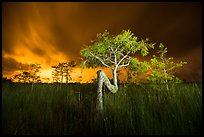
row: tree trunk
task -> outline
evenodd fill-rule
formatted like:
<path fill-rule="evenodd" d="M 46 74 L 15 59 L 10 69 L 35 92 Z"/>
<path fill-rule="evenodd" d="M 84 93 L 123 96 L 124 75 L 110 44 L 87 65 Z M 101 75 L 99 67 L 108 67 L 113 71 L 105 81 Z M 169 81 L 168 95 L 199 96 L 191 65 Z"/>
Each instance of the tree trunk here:
<path fill-rule="evenodd" d="M 116 74 L 116 70 L 113 70 L 113 82 L 114 84 L 112 85 L 109 80 L 108 78 L 103 71 L 100 70 L 97 72 L 98 76 L 98 83 L 97 96 L 97 100 L 96 107 L 97 111 L 102 112 L 103 110 L 103 104 L 102 91 L 103 83 L 104 83 L 106 87 L 107 87 L 110 92 L 115 93 L 118 91 L 117 79 Z"/>
<path fill-rule="evenodd" d="M 66 71 L 66 83 L 68 83 L 68 68 Z"/>
<path fill-rule="evenodd" d="M 167 80 L 165 80 L 166 88 L 168 90 L 169 90 L 169 86 L 168 85 Z"/>
<path fill-rule="evenodd" d="M 63 73 L 62 71 L 61 83 L 63 83 Z"/>
<path fill-rule="evenodd" d="M 33 86 L 34 82 L 32 82 L 31 89 L 32 92 L 33 90 Z"/>
<path fill-rule="evenodd" d="M 117 78 L 117 74 L 116 71 L 117 73 L 117 68 L 115 68 L 112 73 L 113 73 L 113 83 L 115 87 L 116 90 L 118 90 Z"/>
<path fill-rule="evenodd" d="M 165 65 L 163 71 L 165 72 L 165 79 L 166 89 L 169 90 L 169 87 L 168 86 L 166 72 L 167 74 L 166 69 L 166 64 L 165 64 L 163 54 L 162 57 L 162 63 L 164 63 Z"/>
<path fill-rule="evenodd" d="M 103 79 L 101 74 L 102 73 L 98 71 L 97 73 L 98 75 L 98 82 L 97 95 L 97 99 L 96 108 L 98 112 L 99 110 L 99 112 L 103 110 L 103 104 L 102 93 Z"/>

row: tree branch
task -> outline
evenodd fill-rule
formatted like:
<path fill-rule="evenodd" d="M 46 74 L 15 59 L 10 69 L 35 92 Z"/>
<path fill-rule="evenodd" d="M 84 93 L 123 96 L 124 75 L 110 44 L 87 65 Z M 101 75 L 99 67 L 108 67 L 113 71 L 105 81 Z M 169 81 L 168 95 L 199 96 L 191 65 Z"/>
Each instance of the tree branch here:
<path fill-rule="evenodd" d="M 174 66 L 170 68 L 165 71 L 170 71 L 176 68 L 175 66 Z"/>
<path fill-rule="evenodd" d="M 117 51 L 120 46 L 121 45 L 118 45 L 115 51 L 116 53 Z"/>
<path fill-rule="evenodd" d="M 104 65 L 109 68 L 112 69 L 112 68 L 103 61 L 100 57 L 96 56 L 92 53 L 90 52 L 91 55 L 97 59 Z"/>
<path fill-rule="evenodd" d="M 111 49 L 113 54 L 114 54 L 114 65 L 117 65 L 117 59 L 116 55 L 117 51 L 116 53 L 117 50 L 114 51 L 112 47 L 109 48 Z M 111 60 L 111 62 L 112 62 L 112 61 Z"/>
<path fill-rule="evenodd" d="M 113 51 L 114 53 L 114 51 L 112 47 L 110 47 L 111 51 Z"/>
<path fill-rule="evenodd" d="M 123 58 L 119 61 L 117 65 L 121 65 L 119 64 L 127 57 L 128 57 L 129 52 L 124 56 L 123 57 Z"/>
<path fill-rule="evenodd" d="M 118 68 L 129 66 L 130 62 L 129 60 L 127 64 L 125 64 L 119 65 Z"/>
<path fill-rule="evenodd" d="M 111 60 L 111 56 L 109 58 L 108 56 L 105 60 L 104 58 L 104 61 L 109 61 L 114 64 L 115 62 Z"/>
<path fill-rule="evenodd" d="M 114 55 L 115 60 L 114 64 L 117 65 L 117 58 L 115 53 Z"/>

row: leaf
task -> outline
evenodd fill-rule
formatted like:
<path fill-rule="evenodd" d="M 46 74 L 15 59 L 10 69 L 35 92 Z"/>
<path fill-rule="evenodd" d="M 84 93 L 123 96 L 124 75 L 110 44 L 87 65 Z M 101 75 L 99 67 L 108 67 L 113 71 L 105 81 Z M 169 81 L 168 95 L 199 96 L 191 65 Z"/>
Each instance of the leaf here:
<path fill-rule="evenodd" d="M 161 43 L 160 42 L 159 48 L 163 49 L 164 47 L 165 46 Z"/>
<path fill-rule="evenodd" d="M 121 30 L 123 31 L 119 34 L 115 36 L 108 34 L 110 33 L 106 30 L 102 33 L 98 33 L 96 37 L 96 40 L 92 40 L 89 46 L 81 50 L 80 53 L 87 61 L 87 66 L 103 66 L 104 63 L 110 65 L 108 66 L 115 65 L 113 62 L 112 64 L 109 58 L 108 60 L 108 57 L 113 56 L 113 58 L 116 54 L 117 60 L 120 60 L 122 56 L 132 53 L 132 54 L 138 51 L 143 56 L 145 56 L 149 54 L 149 50 L 150 48 L 154 48 L 154 43 L 152 44 L 153 43 L 148 44 L 147 42 L 149 42 L 147 40 L 139 39 L 129 30 Z M 139 65 L 139 61 L 135 60 L 132 60 L 131 62 L 132 66 L 137 66 Z M 127 63 L 128 61 L 128 59 L 126 57 L 123 61 L 123 63 Z M 104 62 L 103 64 L 99 61 L 99 57 Z M 117 53 L 115 53 L 116 51 L 115 52 L 116 48 L 117 48 Z M 116 47 L 120 46 L 119 48 Z"/>
<path fill-rule="evenodd" d="M 157 43 L 150 43 L 149 47 L 150 45 L 150 48 L 154 49 L 154 45 Z"/>

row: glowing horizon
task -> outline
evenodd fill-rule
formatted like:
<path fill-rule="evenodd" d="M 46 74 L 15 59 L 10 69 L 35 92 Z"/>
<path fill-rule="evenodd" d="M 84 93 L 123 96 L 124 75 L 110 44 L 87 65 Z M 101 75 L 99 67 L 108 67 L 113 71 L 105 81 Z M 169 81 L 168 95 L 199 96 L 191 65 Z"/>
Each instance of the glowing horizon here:
<path fill-rule="evenodd" d="M 186 4 L 142 3 L 110 3 L 90 3 L 78 2 L 74 3 L 70 2 L 62 3 L 64 2 L 48 3 L 22 2 L 16 3 L 2 2 L 2 76 L 10 78 L 15 74 L 21 72 L 22 70 L 26 70 L 28 64 L 33 63 L 42 64 L 41 75 L 44 81 L 49 80 L 50 81 L 51 66 L 62 62 L 74 60 L 79 64 L 81 60 L 80 51 L 85 45 L 89 45 L 90 41 L 95 39 L 97 34 L 107 30 L 113 35 L 117 35 L 124 29 L 129 29 L 139 38 L 149 38 L 151 42 L 161 42 L 167 47 L 169 51 L 168 55 L 178 60 L 187 61 L 188 63 L 180 73 L 181 78 L 189 80 L 193 79 L 198 80 L 202 80 L 202 11 L 202 6 L 198 3 L 188 5 Z M 82 73 L 83 81 L 91 81 L 92 78 L 96 78 L 96 70 L 89 69 L 85 68 Z M 81 70 L 76 69 L 76 72 L 72 74 L 73 76 L 73 81 L 78 81 L 77 77 L 81 75 Z M 161 15 L 159 11 L 164 11 Z M 126 77 L 124 72 L 123 79 Z"/>
<path fill-rule="evenodd" d="M 69 80 L 69 83 L 91 83 L 93 79 L 97 79 L 97 72 L 98 70 L 102 70 L 106 73 L 108 77 L 112 78 L 112 71 L 107 68 L 85 68 L 83 69 L 79 67 L 74 67 L 72 72 L 70 73 L 72 80 Z M 52 72 L 53 69 L 51 68 L 41 68 L 40 71 L 40 76 L 42 83 L 53 83 Z M 14 72 L 10 75 L 3 75 L 3 77 L 7 77 L 7 78 L 12 80 L 12 79 L 15 74 L 18 74 L 24 71 L 17 71 L 15 72 Z M 122 74 L 120 77 L 120 79 L 125 80 L 126 77 L 124 76 L 127 74 Z M 63 83 L 65 83 L 65 79 L 64 78 Z"/>

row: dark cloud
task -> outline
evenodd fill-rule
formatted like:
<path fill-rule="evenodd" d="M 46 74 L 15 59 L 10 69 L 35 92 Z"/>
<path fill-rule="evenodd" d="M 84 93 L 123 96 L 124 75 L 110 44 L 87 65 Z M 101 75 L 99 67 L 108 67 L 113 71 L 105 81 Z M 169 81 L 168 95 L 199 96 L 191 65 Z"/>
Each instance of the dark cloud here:
<path fill-rule="evenodd" d="M 106 2 L 108 3 L 97 2 L 85 3 L 81 2 L 53 3 L 46 2 L 36 3 L 17 2 L 15 3 L 4 2 L 2 6 L 3 7 L 2 14 L 2 47 L 3 53 L 12 56 L 17 55 L 19 45 L 27 48 L 33 54 L 42 58 L 47 64 L 51 64 L 57 56 L 52 56 L 60 53 L 66 56 L 70 59 L 80 59 L 80 50 L 84 44 L 88 45 L 91 40 L 95 39 L 97 33 L 101 33 L 106 29 L 110 31 L 111 34 L 116 34 L 120 33 L 122 29 L 129 29 L 134 32 L 137 37 L 144 38 L 148 37 L 151 41 L 159 43 L 161 42 L 167 46 L 169 50 L 169 55 L 179 58 L 188 54 L 193 50 L 196 49 L 202 45 L 202 30 L 201 32 L 202 24 L 202 8 L 200 3 L 158 3 L 141 3 L 143 2 L 126 3 L 122 2 L 118 3 Z M 200 62 L 193 62 L 195 66 L 201 66 Z M 4 64 L 8 61 L 3 59 Z"/>
<path fill-rule="evenodd" d="M 148 6 L 143 14 L 141 25 L 139 31 L 135 33 L 143 37 L 148 37 L 153 41 L 161 42 L 166 45 L 169 49 L 169 54 L 174 55 L 172 56 L 178 57 L 182 56 L 187 52 L 191 51 L 192 49 L 196 48 L 197 45 L 201 44 L 202 38 L 201 39 L 202 33 L 202 29 L 201 31 L 202 25 L 202 11 L 201 4 L 197 3 L 150 3 L 152 4 L 148 4 Z"/>
<path fill-rule="evenodd" d="M 2 58 L 2 62 L 3 66 L 2 64 L 3 69 L 3 73 L 7 73 L 8 74 L 14 71 L 23 70 L 28 70 L 29 66 L 28 64 L 24 64 L 15 60 L 16 59 L 10 58 Z"/>
<path fill-rule="evenodd" d="M 201 59 L 202 53 L 202 49 L 200 45 L 198 46 L 196 46 L 198 47 L 194 49 L 190 52 L 189 52 L 180 58 L 177 59 L 177 61 L 186 61 L 187 63 L 183 69 L 179 70 L 177 74 L 179 75 L 179 77 L 188 81 L 194 81 L 201 80 L 202 82 L 202 57 Z"/>
<path fill-rule="evenodd" d="M 15 47 L 17 42 L 21 40 L 22 35 L 27 35 L 28 33 L 29 28 L 28 24 L 29 20 L 29 7 L 22 3 L 10 3 L 5 2 L 2 6 L 2 45 L 3 50 L 8 53 L 13 54 L 13 47 Z"/>

